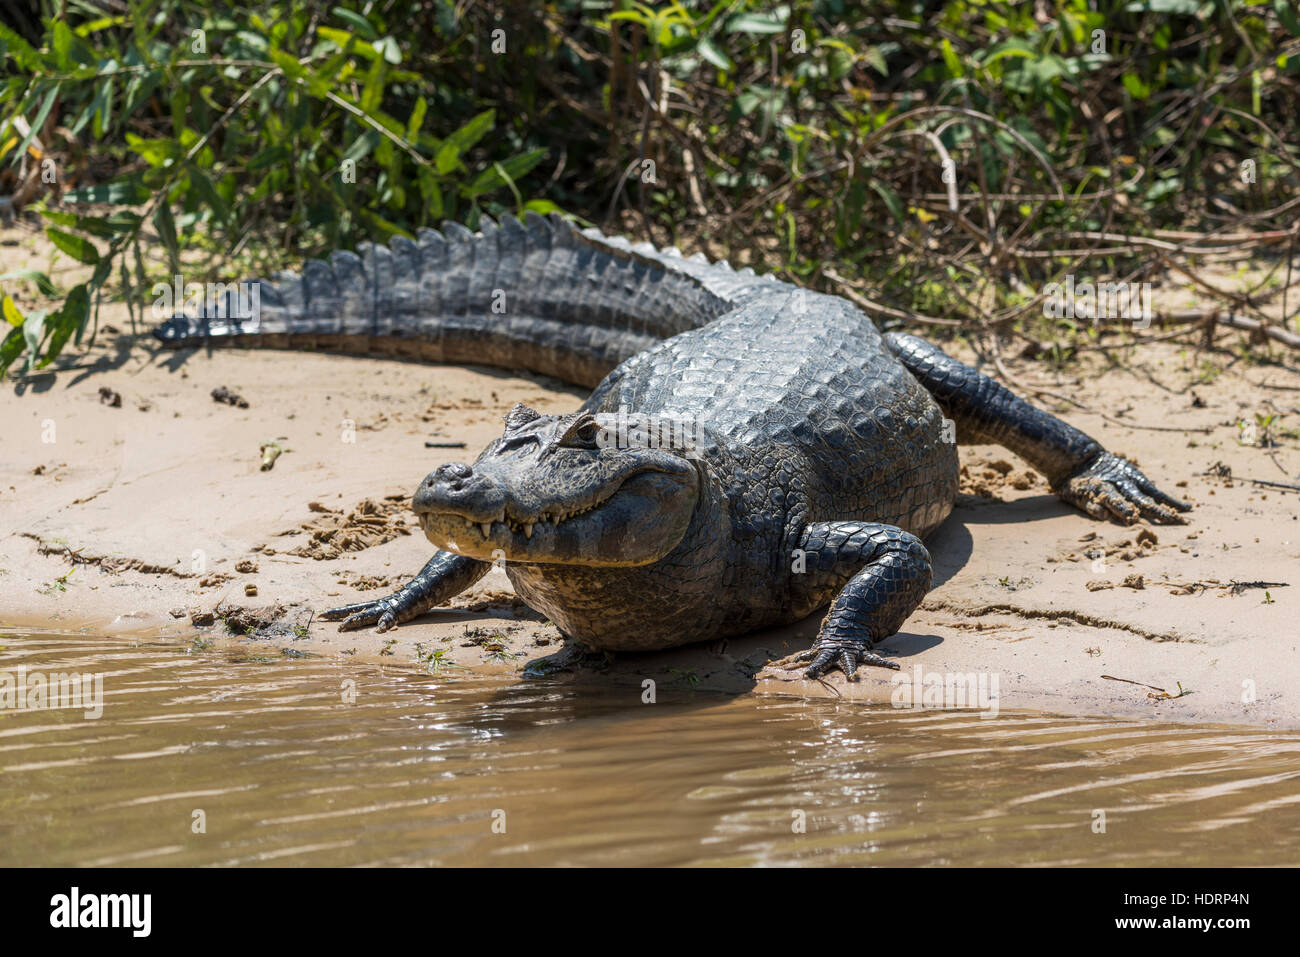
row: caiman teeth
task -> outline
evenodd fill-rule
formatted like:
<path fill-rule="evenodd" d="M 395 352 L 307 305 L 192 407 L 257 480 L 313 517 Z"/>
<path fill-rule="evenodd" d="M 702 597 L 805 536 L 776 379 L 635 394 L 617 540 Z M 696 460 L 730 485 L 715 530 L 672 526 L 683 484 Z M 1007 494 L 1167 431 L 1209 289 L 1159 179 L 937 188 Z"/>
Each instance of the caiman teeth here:
<path fill-rule="evenodd" d="M 511 517 L 504 507 L 495 518 L 484 521 L 476 520 L 461 516 L 461 520 L 470 528 L 479 531 L 486 538 L 491 538 L 494 524 L 502 524 L 506 531 L 516 534 L 522 533 L 525 537 L 531 539 L 536 524 L 556 526 L 589 513 L 602 505 L 604 500 L 570 511 L 556 509 L 539 513 L 534 519 L 518 519 Z M 427 516 L 421 516 L 422 526 L 431 518 Z"/>

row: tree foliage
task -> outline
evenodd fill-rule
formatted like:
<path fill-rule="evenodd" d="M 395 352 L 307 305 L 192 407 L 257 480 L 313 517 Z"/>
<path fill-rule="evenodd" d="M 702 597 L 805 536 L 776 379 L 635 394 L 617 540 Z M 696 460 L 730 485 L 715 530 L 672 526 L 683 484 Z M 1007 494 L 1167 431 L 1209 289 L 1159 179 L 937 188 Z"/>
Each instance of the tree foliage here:
<path fill-rule="evenodd" d="M 46 303 L 26 314 L 7 293 L 0 302 L 10 330 L 0 346 L 0 368 L 47 366 L 74 336 L 81 342 L 104 295 L 122 296 L 134 310 L 156 276 L 147 250 L 160 242 L 170 271 L 228 279 L 233 265 L 272 265 L 453 219 L 473 227 L 481 216 L 558 209 L 665 243 L 688 241 L 824 287 L 847 278 L 900 310 L 959 314 L 992 282 L 999 302 L 1015 304 L 1014 280 L 1039 279 L 1064 266 L 1081 236 L 1275 222 L 1297 187 L 1300 25 L 1289 0 L 819 1 L 778 5 L 752 0 L 647 5 L 636 0 L 457 5 L 448 0 L 343 0 L 337 3 L 72 0 L 42 4 L 44 16 L 0 27 L 0 163 L 32 164 L 37 140 L 58 163 L 61 184 L 41 209 L 50 242 L 91 274 L 66 290 L 36 272 L 2 277 Z"/>

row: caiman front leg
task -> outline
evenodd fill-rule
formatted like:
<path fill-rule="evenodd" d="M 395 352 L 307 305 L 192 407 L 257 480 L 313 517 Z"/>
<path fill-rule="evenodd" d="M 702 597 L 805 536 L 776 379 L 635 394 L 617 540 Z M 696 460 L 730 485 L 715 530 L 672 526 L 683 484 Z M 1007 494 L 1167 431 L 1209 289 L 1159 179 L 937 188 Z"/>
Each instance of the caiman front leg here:
<path fill-rule="evenodd" d="M 344 619 L 338 628 L 341 632 L 377 623 L 377 631 L 382 633 L 400 623 L 414 618 L 439 605 L 472 586 L 492 568 L 491 563 L 439 550 L 414 578 L 391 595 L 380 599 L 347 605 L 323 612 L 320 617 L 325 620 Z"/>
<path fill-rule="evenodd" d="M 889 333 L 884 337 L 891 350 L 956 424 L 958 442 L 1000 444 L 1017 454 L 1047 478 L 1055 495 L 1102 520 L 1112 515 L 1129 525 L 1143 516 L 1156 523 L 1180 524 L 1185 521 L 1179 514 L 1192 506 L 1162 492 L 1134 464 L 1109 452 L 1088 435 L 1022 400 L 993 379 L 946 355 L 942 350 L 922 339 L 902 333 Z"/>
<path fill-rule="evenodd" d="M 851 679 L 860 663 L 896 669 L 900 666 L 871 650 L 876 643 L 897 632 L 930 588 L 932 577 L 930 554 L 918 538 L 892 525 L 860 522 L 833 522 L 809 524 L 798 541 L 804 571 L 791 575 L 794 605 L 814 608 L 824 602 L 826 595 L 838 592 L 810 650 L 799 655 L 796 661 L 811 661 L 806 676 L 816 679 L 836 665 Z"/>

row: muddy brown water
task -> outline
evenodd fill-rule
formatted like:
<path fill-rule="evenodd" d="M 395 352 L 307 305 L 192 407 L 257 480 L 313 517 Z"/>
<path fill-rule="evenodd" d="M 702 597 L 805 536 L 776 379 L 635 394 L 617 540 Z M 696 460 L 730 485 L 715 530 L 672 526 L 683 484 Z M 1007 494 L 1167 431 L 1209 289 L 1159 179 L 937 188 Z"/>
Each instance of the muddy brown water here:
<path fill-rule="evenodd" d="M 655 704 L 644 704 L 641 687 L 492 679 L 454 672 L 430 674 L 344 661 L 290 658 L 261 643 L 242 653 L 83 635 L 0 632 L 0 683 L 27 694 L 53 674 L 91 676 L 81 710 L 0 709 L 0 865 L 758 865 L 773 864 L 1000 865 L 1135 864 L 1168 865 L 1295 864 L 1300 858 L 1300 734 L 1004 713 L 989 719 L 972 712 L 914 712 L 842 702 L 759 696 L 732 697 L 661 688 Z M 93 714 L 94 676 L 102 676 L 102 716 Z"/>

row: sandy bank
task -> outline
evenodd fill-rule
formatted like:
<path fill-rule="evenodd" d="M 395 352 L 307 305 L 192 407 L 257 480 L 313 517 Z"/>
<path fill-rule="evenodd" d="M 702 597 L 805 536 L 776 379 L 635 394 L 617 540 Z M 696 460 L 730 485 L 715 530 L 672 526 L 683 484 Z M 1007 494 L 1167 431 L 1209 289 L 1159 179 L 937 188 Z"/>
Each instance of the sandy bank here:
<path fill-rule="evenodd" d="M 408 495 L 437 463 L 473 457 L 501 428 L 502 415 L 516 400 L 557 413 L 575 408 L 584 393 L 528 376 L 382 360 L 279 352 L 160 352 L 111 332 L 75 367 L 35 375 L 0 391 L 0 622 L 241 642 L 263 653 L 347 655 L 419 667 L 515 672 L 563 647 L 556 629 L 513 600 L 505 575 L 496 570 L 450 608 L 378 636 L 371 630 L 343 634 L 311 613 L 392 590 L 432 554 L 407 510 Z M 1175 428 L 1160 432 L 1121 425 L 1078 410 L 1061 413 L 1197 506 L 1187 527 L 1149 529 L 1098 523 L 1056 501 L 1016 458 L 998 448 L 963 448 L 967 496 L 931 541 L 937 586 L 899 635 L 884 643 L 908 676 L 974 672 L 996 677 L 1000 708 L 1300 727 L 1300 496 L 1243 482 L 1244 476 L 1285 482 L 1300 469 L 1294 426 L 1300 421 L 1300 375 L 1282 365 L 1253 365 L 1160 343 L 1056 374 L 1026 362 L 1015 373 L 1131 423 Z M 809 645 L 818 623 L 812 618 L 796 627 L 656 656 L 623 656 L 608 666 L 586 661 L 567 673 L 577 680 L 670 682 L 676 687 L 890 700 L 892 674 L 867 668 L 856 681 L 805 682 L 778 660 Z M 1278 448 L 1243 445 L 1237 422 L 1277 414 Z M 247 409 L 212 399 L 219 386 L 243 396 Z M 284 449 L 268 472 L 260 468 L 267 443 Z M 425 448 L 425 442 L 464 443 L 466 448 Z M 109 309 L 105 321 L 125 329 L 125 319 Z M 1218 462 L 1237 478 L 1206 474 Z"/>

